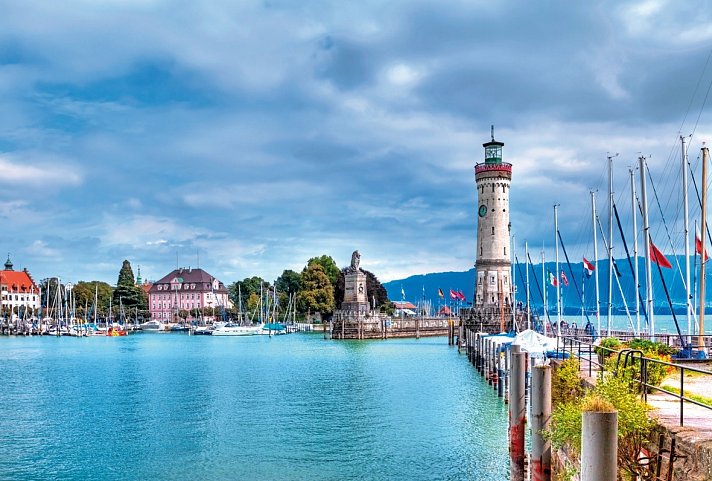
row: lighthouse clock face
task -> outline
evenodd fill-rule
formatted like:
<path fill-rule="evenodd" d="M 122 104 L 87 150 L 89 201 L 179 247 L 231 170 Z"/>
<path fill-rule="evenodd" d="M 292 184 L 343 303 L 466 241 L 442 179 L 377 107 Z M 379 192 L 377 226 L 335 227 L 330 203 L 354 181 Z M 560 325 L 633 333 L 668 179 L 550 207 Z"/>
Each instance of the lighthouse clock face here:
<path fill-rule="evenodd" d="M 487 208 L 485 205 L 481 205 L 478 212 L 480 217 L 482 217 L 486 216 L 487 212 Z"/>

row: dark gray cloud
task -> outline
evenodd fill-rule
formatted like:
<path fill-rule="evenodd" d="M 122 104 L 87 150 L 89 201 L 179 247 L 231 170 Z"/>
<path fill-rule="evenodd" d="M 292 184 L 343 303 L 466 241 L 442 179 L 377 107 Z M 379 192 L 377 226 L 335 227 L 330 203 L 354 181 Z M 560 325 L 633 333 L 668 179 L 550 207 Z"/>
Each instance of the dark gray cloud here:
<path fill-rule="evenodd" d="M 160 277 L 178 262 L 195 265 L 198 250 L 204 267 L 228 281 L 254 274 L 274 278 L 285 268 L 300 269 L 309 257 L 329 253 L 344 265 L 356 247 L 364 254 L 364 265 L 384 280 L 430 271 L 469 269 L 474 260 L 475 209 L 474 163 L 481 162 L 490 124 L 497 124 L 496 137 L 505 142 L 505 159 L 514 165 L 511 213 L 517 244 L 553 245 L 553 203 L 560 203 L 560 224 L 572 257 L 590 249 L 590 189 L 598 190 L 599 210 L 606 213 L 606 152 L 620 152 L 615 164 L 615 196 L 629 220 L 628 169 L 642 152 L 647 156 L 669 224 L 678 222 L 678 131 L 694 133 L 693 158 L 712 129 L 702 103 L 711 80 L 709 14 L 704 3 L 650 0 L 583 4 L 561 1 L 535 2 L 324 2 L 124 2 L 47 4 L 36 0 L 4 5 L 0 25 L 0 159 L 4 174 L 0 179 L 0 245 L 40 277 L 57 274 L 69 280 L 97 278 L 113 282 L 124 257 L 141 266 L 145 277 Z M 663 216 L 651 214 L 657 233 Z"/>

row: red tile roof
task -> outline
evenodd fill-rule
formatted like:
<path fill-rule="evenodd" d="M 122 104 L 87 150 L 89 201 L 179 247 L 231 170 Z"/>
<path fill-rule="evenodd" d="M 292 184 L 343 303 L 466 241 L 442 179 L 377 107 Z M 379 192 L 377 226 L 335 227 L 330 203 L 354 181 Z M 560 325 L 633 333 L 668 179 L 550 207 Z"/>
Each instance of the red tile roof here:
<path fill-rule="evenodd" d="M 393 303 L 396 309 L 417 309 L 417 306 L 408 301 L 404 302 L 397 301 L 393 302 Z"/>
<path fill-rule="evenodd" d="M 26 271 L 14 271 L 2 270 L 0 273 L 0 284 L 5 285 L 9 291 L 16 292 L 34 292 L 39 293 L 39 289 Z"/>

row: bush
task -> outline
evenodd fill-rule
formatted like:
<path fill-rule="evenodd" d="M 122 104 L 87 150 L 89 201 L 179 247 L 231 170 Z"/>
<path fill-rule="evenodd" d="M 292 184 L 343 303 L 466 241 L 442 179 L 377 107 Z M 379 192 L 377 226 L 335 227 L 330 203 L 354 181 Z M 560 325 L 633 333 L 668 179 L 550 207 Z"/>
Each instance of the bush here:
<path fill-rule="evenodd" d="M 617 351 L 623 348 L 623 345 L 620 340 L 614 337 L 610 337 L 606 338 L 603 338 L 598 346 L 593 351 L 598 354 L 606 357 L 610 357 L 614 352 L 612 351 Z"/>
<path fill-rule="evenodd" d="M 560 403 L 567 403 L 580 398 L 584 392 L 582 381 L 579 375 L 580 365 L 578 359 L 572 358 L 563 361 L 552 373 L 552 405 L 556 406 Z"/>
<path fill-rule="evenodd" d="M 630 349 L 635 349 L 643 351 L 645 353 L 653 353 L 662 356 L 669 356 L 676 352 L 676 350 L 670 346 L 659 342 L 642 339 L 634 339 L 627 343 L 627 344 Z"/>
<path fill-rule="evenodd" d="M 600 380 L 595 388 L 584 394 L 566 400 L 555 407 L 552 413 L 551 429 L 546 435 L 551 441 L 553 449 L 567 449 L 573 459 L 579 459 L 581 450 L 582 410 L 605 407 L 607 411 L 613 408 L 618 412 L 618 466 L 631 476 L 638 472 L 637 457 L 655 426 L 655 422 L 648 417 L 649 408 L 639 397 L 629 389 L 629 380 L 617 377 L 608 377 Z M 569 371 L 563 370 L 568 376 Z"/>

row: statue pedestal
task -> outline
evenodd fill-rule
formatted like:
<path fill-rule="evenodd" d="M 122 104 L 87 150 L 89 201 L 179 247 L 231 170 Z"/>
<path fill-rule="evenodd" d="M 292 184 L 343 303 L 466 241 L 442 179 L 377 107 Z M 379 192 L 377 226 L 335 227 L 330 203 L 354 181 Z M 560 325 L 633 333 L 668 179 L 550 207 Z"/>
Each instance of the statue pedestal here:
<path fill-rule="evenodd" d="M 367 293 L 366 280 L 366 274 L 359 269 L 355 269 L 345 274 L 345 288 L 344 299 L 341 308 L 342 311 L 353 311 L 361 313 L 370 311 L 370 306 Z"/>

